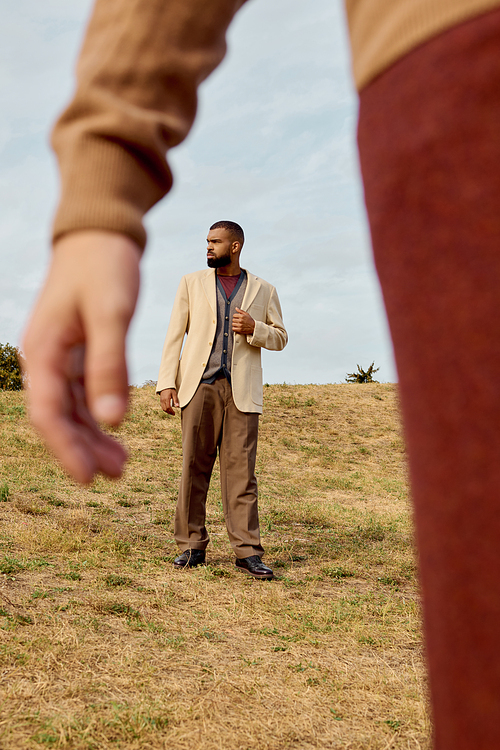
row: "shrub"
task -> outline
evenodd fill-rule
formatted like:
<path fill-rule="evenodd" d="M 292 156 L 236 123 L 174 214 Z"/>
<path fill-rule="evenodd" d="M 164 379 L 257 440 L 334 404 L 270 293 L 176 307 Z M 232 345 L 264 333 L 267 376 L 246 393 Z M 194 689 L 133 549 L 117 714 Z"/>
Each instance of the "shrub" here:
<path fill-rule="evenodd" d="M 373 374 L 379 370 L 379 368 L 374 368 L 374 361 L 365 372 L 359 365 L 357 365 L 358 373 L 348 373 L 345 379 L 347 382 L 360 383 L 374 383 L 379 382 L 373 379 Z"/>
<path fill-rule="evenodd" d="M 16 391 L 23 389 L 23 376 L 20 362 L 21 354 L 17 348 L 9 344 L 0 344 L 0 389 Z"/>

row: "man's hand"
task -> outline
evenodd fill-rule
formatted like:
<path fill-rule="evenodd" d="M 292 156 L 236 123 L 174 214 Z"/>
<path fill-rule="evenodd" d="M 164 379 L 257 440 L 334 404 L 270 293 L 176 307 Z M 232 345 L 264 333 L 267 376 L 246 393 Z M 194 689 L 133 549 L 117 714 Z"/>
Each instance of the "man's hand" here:
<path fill-rule="evenodd" d="M 125 415 L 128 399 L 128 383 L 125 353 L 125 338 L 138 296 L 140 277 L 139 270 L 140 248 L 126 236 L 109 232 L 88 230 L 69 233 L 55 245 L 48 275 L 25 332 L 23 347 L 29 384 L 28 398 L 31 421 L 67 472 L 79 482 L 89 483 L 98 472 L 111 477 L 120 477 L 126 457 L 125 449 L 114 439 L 100 430 L 97 421 L 117 426 Z"/>
<path fill-rule="evenodd" d="M 255 328 L 255 320 L 246 312 L 237 307 L 233 316 L 232 323 L 232 328 L 233 332 L 245 335 L 253 335 Z"/>
<path fill-rule="evenodd" d="M 171 415 L 175 415 L 175 411 L 172 407 L 178 407 L 180 406 L 176 389 L 165 389 L 160 392 L 160 405 L 163 411 Z"/>

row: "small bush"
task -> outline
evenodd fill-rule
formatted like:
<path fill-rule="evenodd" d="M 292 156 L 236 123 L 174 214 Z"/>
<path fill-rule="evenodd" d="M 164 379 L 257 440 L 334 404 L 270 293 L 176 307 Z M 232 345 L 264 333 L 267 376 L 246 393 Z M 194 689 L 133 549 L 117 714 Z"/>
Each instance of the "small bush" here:
<path fill-rule="evenodd" d="M 358 373 L 348 373 L 345 379 L 346 382 L 359 383 L 375 383 L 379 382 L 373 379 L 373 374 L 377 372 L 380 368 L 374 368 L 374 361 L 365 372 L 359 365 L 357 365 Z"/>
<path fill-rule="evenodd" d="M 19 350 L 15 347 L 8 344 L 0 344 L 0 389 L 5 390 L 17 391 L 23 389 L 23 376 L 20 361 L 21 355 Z"/>

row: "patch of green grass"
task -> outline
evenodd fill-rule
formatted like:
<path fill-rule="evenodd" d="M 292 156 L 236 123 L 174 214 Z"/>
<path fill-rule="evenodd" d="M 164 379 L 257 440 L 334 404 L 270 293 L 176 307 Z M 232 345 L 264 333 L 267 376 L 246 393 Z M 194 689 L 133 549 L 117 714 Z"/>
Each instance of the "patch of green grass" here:
<path fill-rule="evenodd" d="M 104 579 L 106 586 L 111 587 L 116 587 L 129 586 L 133 585 L 133 580 L 125 576 L 118 575 L 110 573 Z"/>
<path fill-rule="evenodd" d="M 121 556 L 125 557 L 130 555 L 131 551 L 131 546 L 130 542 L 119 538 L 115 538 L 112 543 L 112 548 L 115 553 Z"/>
<path fill-rule="evenodd" d="M 82 577 L 80 573 L 78 571 L 72 570 L 65 573 L 61 573 L 57 574 L 59 577 L 75 581 L 80 581 Z"/>
<path fill-rule="evenodd" d="M 344 567 L 326 567 L 321 570 L 325 575 L 335 579 L 343 579 L 355 576 L 354 572 Z"/>
<path fill-rule="evenodd" d="M 370 542 L 380 542 L 384 540 L 386 535 L 386 529 L 381 521 L 372 517 L 370 517 L 365 525 L 358 525 L 354 533 L 359 539 Z"/>
<path fill-rule="evenodd" d="M 7 629 L 12 629 L 15 625 L 19 625 L 24 626 L 33 624 L 33 618 L 29 615 L 17 612 L 12 614 L 8 612 L 2 608 L 0 608 L 0 617 L 4 617 L 9 621 L 10 625 Z M 16 655 L 16 661 L 19 663 L 25 663 L 27 659 L 26 655 Z"/>
<path fill-rule="evenodd" d="M 37 733 L 32 736 L 32 740 L 38 744 L 48 746 L 53 746 L 60 741 L 58 735 L 52 734 L 50 732 L 42 731 Z"/>
<path fill-rule="evenodd" d="M 388 725 L 392 730 L 397 731 L 401 726 L 401 721 L 397 720 L 385 720 L 385 722 L 384 723 Z"/>
<path fill-rule="evenodd" d="M 118 616 L 125 616 L 130 618 L 141 619 L 141 615 L 139 611 L 128 604 L 121 602 L 111 602 L 103 604 L 100 608 L 102 612 Z"/>
<path fill-rule="evenodd" d="M 22 498 L 17 500 L 15 504 L 18 510 L 24 514 L 31 516 L 43 516 L 48 515 L 49 509 L 45 503 L 41 503 L 37 498 L 30 499 L 26 498 Z"/>
<path fill-rule="evenodd" d="M 2 557 L 4 558 L 0 558 L 0 573 L 7 575 L 13 575 L 22 571 L 26 570 L 26 566 L 23 562 L 16 558 L 7 556 Z"/>
<path fill-rule="evenodd" d="M 226 568 L 218 567 L 210 565 L 205 565 L 207 566 L 203 566 L 202 571 L 203 576 L 208 579 L 227 578 L 233 578 L 233 571 Z"/>
<path fill-rule="evenodd" d="M 13 421 L 23 417 L 26 415 L 26 409 L 24 405 L 14 405 L 8 406 L 5 404 L 0 404 L 0 416 L 6 417 L 8 421 Z"/>
<path fill-rule="evenodd" d="M 54 507 L 68 507 L 68 503 L 61 499 L 47 497 L 49 498 L 44 498 L 48 504 Z"/>
<path fill-rule="evenodd" d="M 401 583 L 399 579 L 392 576 L 379 576 L 378 578 L 377 576 L 377 581 L 385 585 L 391 586 L 394 587 L 399 587 Z"/>
<path fill-rule="evenodd" d="M 33 600 L 50 598 L 54 594 L 50 591 L 46 590 L 35 589 L 32 593 L 30 599 Z"/>
<path fill-rule="evenodd" d="M 8 484 L 4 482 L 4 483 L 0 484 L 0 502 L 8 502 L 10 493 Z"/>

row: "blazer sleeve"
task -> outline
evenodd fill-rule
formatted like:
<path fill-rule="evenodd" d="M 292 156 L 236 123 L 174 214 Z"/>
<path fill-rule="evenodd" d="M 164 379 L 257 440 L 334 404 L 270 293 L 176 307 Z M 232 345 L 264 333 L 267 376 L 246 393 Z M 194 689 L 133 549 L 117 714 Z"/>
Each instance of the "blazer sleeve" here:
<path fill-rule="evenodd" d="M 288 335 L 283 323 L 281 307 L 276 289 L 272 287 L 266 311 L 266 321 L 255 321 L 255 328 L 254 332 L 251 336 L 247 336 L 247 341 L 250 345 L 267 349 L 279 351 L 285 347 L 288 341 Z"/>
<path fill-rule="evenodd" d="M 52 136 L 52 144 L 59 162 L 61 195 L 53 230 L 54 241 L 71 230 L 96 229 L 118 232 L 129 236 L 141 247 L 145 247 L 146 235 L 142 222 L 143 215 L 171 189 L 172 177 L 166 158 L 167 150 L 183 141 L 192 126 L 197 108 L 197 87 L 222 61 L 226 50 L 225 33 L 242 0 L 96 0 L 77 66 L 77 86 L 72 100 L 55 125 Z"/>
<path fill-rule="evenodd" d="M 156 393 L 160 393 L 163 389 L 171 388 L 176 389 L 176 384 L 177 374 L 184 337 L 189 329 L 189 296 L 187 283 L 184 276 L 179 285 L 174 302 L 173 308 L 164 344 L 162 354 L 159 374 L 156 389 Z"/>

